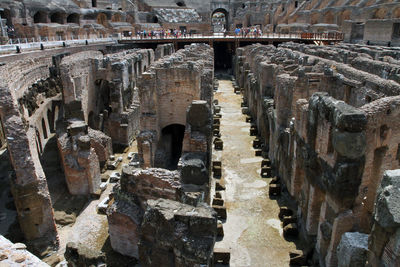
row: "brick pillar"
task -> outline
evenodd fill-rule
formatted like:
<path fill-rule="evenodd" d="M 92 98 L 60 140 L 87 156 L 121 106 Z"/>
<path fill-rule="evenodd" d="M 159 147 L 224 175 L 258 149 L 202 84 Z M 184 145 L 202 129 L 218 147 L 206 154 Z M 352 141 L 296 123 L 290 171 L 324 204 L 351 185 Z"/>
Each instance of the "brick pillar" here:
<path fill-rule="evenodd" d="M 321 209 L 322 202 L 323 202 L 325 197 L 323 192 L 317 187 L 314 187 L 314 186 L 310 184 L 309 195 L 308 208 L 306 223 L 306 228 L 308 235 L 316 235 L 318 231 L 319 218 Z"/>

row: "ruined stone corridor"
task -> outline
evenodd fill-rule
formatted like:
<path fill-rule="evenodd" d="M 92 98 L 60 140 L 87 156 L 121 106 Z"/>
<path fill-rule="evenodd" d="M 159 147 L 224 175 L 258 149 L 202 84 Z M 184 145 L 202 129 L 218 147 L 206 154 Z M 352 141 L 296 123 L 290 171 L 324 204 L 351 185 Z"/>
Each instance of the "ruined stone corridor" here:
<path fill-rule="evenodd" d="M 231 254 L 230 266 L 289 266 L 289 252 L 296 249 L 295 243 L 286 241 L 282 235 L 282 229 L 281 222 L 278 217 L 279 211 L 278 201 L 283 201 L 282 198 L 274 200 L 268 196 L 268 184 L 271 178 L 260 178 L 262 156 L 256 156 L 252 144 L 255 137 L 249 135 L 250 123 L 245 122 L 245 116 L 241 112 L 241 95 L 235 95 L 231 80 L 220 80 L 218 89 L 213 98 L 218 100 L 222 114 L 220 130 L 224 146 L 223 151 L 213 150 L 213 160 L 222 160 L 222 171 L 221 184 L 225 185 L 226 189 L 222 196 L 224 198 L 227 211 L 227 220 L 223 224 L 224 238 L 216 243 L 215 247 L 230 250 Z"/>

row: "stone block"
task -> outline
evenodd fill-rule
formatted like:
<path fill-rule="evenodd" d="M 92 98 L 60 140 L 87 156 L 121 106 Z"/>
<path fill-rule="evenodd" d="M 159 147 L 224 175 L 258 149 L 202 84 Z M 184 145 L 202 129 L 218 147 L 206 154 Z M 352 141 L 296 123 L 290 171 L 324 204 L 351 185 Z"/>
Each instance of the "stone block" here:
<path fill-rule="evenodd" d="M 89 133 L 88 132 L 88 126 L 85 121 L 71 121 L 67 129 L 69 136 L 74 136 L 80 133 L 85 134 Z"/>
<path fill-rule="evenodd" d="M 261 163 L 261 167 L 271 167 L 271 163 L 270 159 L 263 159 Z"/>
<path fill-rule="evenodd" d="M 299 233 L 299 231 L 297 225 L 298 224 L 292 223 L 287 225 L 283 228 L 283 233 L 284 237 L 288 238 L 293 237 L 297 237 Z"/>
<path fill-rule="evenodd" d="M 289 224 L 293 223 L 297 223 L 297 216 L 283 216 L 282 221 L 282 226 L 284 227 Z"/>
<path fill-rule="evenodd" d="M 182 161 L 181 178 L 182 183 L 199 185 L 208 184 L 209 178 L 207 170 L 203 160 L 199 159 L 190 159 Z"/>
<path fill-rule="evenodd" d="M 226 207 L 224 206 L 213 205 L 212 207 L 216 212 L 219 219 L 226 220 L 227 216 Z"/>
<path fill-rule="evenodd" d="M 224 249 L 219 249 L 215 248 L 214 251 L 214 264 L 220 264 L 229 265 L 230 259 L 230 252 Z"/>
<path fill-rule="evenodd" d="M 210 207 L 205 204 L 195 207 L 171 200 L 161 199 L 156 200 L 148 200 L 147 207 L 141 226 L 141 233 L 139 247 L 139 259 L 142 266 L 163 266 L 168 267 L 177 266 L 211 266 L 211 261 L 215 242 L 217 234 L 217 220 L 215 211 Z"/>
<path fill-rule="evenodd" d="M 279 196 L 281 193 L 281 188 L 280 184 L 270 184 L 269 187 L 269 195 L 272 196 Z"/>
<path fill-rule="evenodd" d="M 386 228 L 396 227 L 400 227 L 400 191 L 398 190 L 400 187 L 400 169 L 395 170 L 388 170 L 384 172 L 383 178 L 380 186 L 377 191 L 377 196 L 375 209 L 374 218 L 381 227 Z"/>
<path fill-rule="evenodd" d="M 361 267 L 366 266 L 367 259 L 368 245 L 368 235 L 366 234 L 355 232 L 347 232 L 342 235 L 341 240 L 337 248 L 337 252 L 338 264 L 339 267 Z"/>
<path fill-rule="evenodd" d="M 261 177 L 265 178 L 269 178 L 272 177 L 272 171 L 271 167 L 262 167 L 261 170 Z"/>
<path fill-rule="evenodd" d="M 223 224 L 220 222 L 218 222 L 217 227 L 217 237 L 221 238 L 225 237 L 224 236 Z"/>
<path fill-rule="evenodd" d="M 214 166 L 213 169 L 214 177 L 216 178 L 220 178 L 222 175 L 222 170 L 221 166 Z"/>
<path fill-rule="evenodd" d="M 289 252 L 290 260 L 289 262 L 290 266 L 306 266 L 307 264 L 307 255 L 304 254 L 303 251 L 299 250 L 295 250 L 297 251 L 293 251 Z"/>
<path fill-rule="evenodd" d="M 212 205 L 223 206 L 224 204 L 224 200 L 220 198 L 214 198 L 212 202 Z"/>
<path fill-rule="evenodd" d="M 256 136 L 258 132 L 257 131 L 257 127 L 254 125 L 253 124 L 250 128 L 250 136 Z"/>
<path fill-rule="evenodd" d="M 215 138 L 214 141 L 214 148 L 217 150 L 223 150 L 223 141 L 219 138 Z"/>
<path fill-rule="evenodd" d="M 220 131 L 220 124 L 213 124 L 212 128 L 213 130 L 217 130 Z"/>
<path fill-rule="evenodd" d="M 259 138 L 255 138 L 253 141 L 253 148 L 257 149 L 261 147 L 262 143 L 260 139 Z"/>
<path fill-rule="evenodd" d="M 218 191 L 225 190 L 225 186 L 223 186 L 220 182 L 216 182 L 215 190 Z"/>
<path fill-rule="evenodd" d="M 282 221 L 284 217 L 285 216 L 291 216 L 293 215 L 293 211 L 287 207 L 286 206 L 282 206 L 281 208 L 280 206 L 279 217 Z"/>

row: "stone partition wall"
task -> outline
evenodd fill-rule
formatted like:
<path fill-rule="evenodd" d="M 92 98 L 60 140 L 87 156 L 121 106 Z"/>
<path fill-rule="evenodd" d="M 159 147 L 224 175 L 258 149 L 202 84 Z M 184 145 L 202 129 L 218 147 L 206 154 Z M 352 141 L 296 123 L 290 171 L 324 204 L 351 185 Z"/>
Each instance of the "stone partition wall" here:
<path fill-rule="evenodd" d="M 189 45 L 171 55 L 158 60 L 141 77 L 138 84 L 141 104 L 141 132 L 138 138 L 138 147 L 142 170 L 131 166 L 124 166 L 120 182 L 114 187 L 107 213 L 111 245 L 114 250 L 124 255 L 138 258 L 144 266 L 212 266 L 213 249 L 216 238 L 216 213 L 208 204 L 210 200 L 210 172 L 212 129 L 212 112 L 211 107 L 212 99 L 213 77 L 212 49 L 207 45 Z M 169 170 L 165 167 L 171 167 L 165 159 L 173 152 L 167 151 L 168 146 L 181 147 L 176 156 L 176 165 Z M 181 135 L 180 143 L 169 143 L 169 138 Z M 165 132 L 171 125 L 175 127 L 172 133 L 165 139 Z"/>
<path fill-rule="evenodd" d="M 99 52 L 79 53 L 63 59 L 60 67 L 64 90 L 63 93 L 67 119 L 75 118 L 86 121 L 92 129 L 103 131 L 106 134 L 111 137 L 114 146 L 128 146 L 136 135 L 139 125 L 138 117 L 139 107 L 139 102 L 136 86 L 137 80 L 154 59 L 154 50 L 144 49 L 142 50 L 129 50 L 115 54 L 111 54 L 104 56 Z"/>
<path fill-rule="evenodd" d="M 43 116 L 47 116 L 47 110 L 53 103 L 52 99 L 48 99 L 45 103 L 41 103 L 45 96 L 53 87 L 41 88 L 44 90 L 36 93 L 37 98 L 25 98 L 36 107 L 30 114 L 24 112 L 25 108 L 20 100 L 38 81 L 42 82 L 49 78 L 55 78 L 50 76 L 50 69 L 53 65 L 51 56 L 34 58 L 30 58 L 6 64 L 0 68 L 1 83 L 0 88 L 0 116 L 7 147 L 15 174 L 10 179 L 12 192 L 18 215 L 19 224 L 26 240 L 33 245 L 47 244 L 49 246 L 58 246 L 58 237 L 53 214 L 52 204 L 45 175 L 39 159 L 42 147 L 38 147 L 39 134 L 38 121 L 42 121 Z"/>
<path fill-rule="evenodd" d="M 156 163 L 157 159 L 156 152 L 161 153 L 158 158 L 162 159 L 163 150 L 157 145 L 162 135 L 162 130 L 166 127 L 172 125 L 180 125 L 184 127 L 187 121 L 186 114 L 189 106 L 193 100 L 205 100 L 210 106 L 212 101 L 212 92 L 213 70 L 212 51 L 208 45 L 200 44 L 192 44 L 177 52 L 154 63 L 139 81 L 139 93 L 141 105 L 140 132 L 138 139 L 139 156 L 140 156 L 143 168 L 154 166 L 165 167 L 163 162 Z"/>
<path fill-rule="evenodd" d="M 62 59 L 60 66 L 60 72 L 63 88 L 62 94 L 65 113 L 65 119 L 58 129 L 58 144 L 68 187 L 71 194 L 86 194 L 95 193 L 99 190 L 100 182 L 100 167 L 103 166 L 115 149 L 119 150 L 130 145 L 136 136 L 139 128 L 139 102 L 136 84 L 138 79 L 154 59 L 154 51 L 149 49 L 137 49 L 106 55 L 96 51 L 73 54 Z"/>
<path fill-rule="evenodd" d="M 264 155 L 268 155 L 281 182 L 298 206 L 297 214 L 300 219 L 299 225 L 309 242 L 315 245 L 315 253 L 321 266 L 338 266 L 337 248 L 342 239 L 344 248 L 338 251 L 347 255 L 352 236 L 342 236 L 347 232 L 371 233 L 373 222 L 373 214 L 377 190 L 384 170 L 400 168 L 400 163 L 398 159 L 400 128 L 398 124 L 400 87 L 394 74 L 397 72 L 396 55 L 390 49 L 343 45 L 337 47 L 306 45 L 287 43 L 276 48 L 272 46 L 254 45 L 237 49 L 235 72 L 237 84 L 243 91 L 243 99 L 262 139 Z"/>

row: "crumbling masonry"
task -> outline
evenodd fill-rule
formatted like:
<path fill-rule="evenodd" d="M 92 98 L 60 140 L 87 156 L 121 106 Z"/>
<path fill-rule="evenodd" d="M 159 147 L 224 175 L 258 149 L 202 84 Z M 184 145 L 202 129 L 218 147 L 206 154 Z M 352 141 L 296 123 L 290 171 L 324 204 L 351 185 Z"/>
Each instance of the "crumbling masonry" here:
<path fill-rule="evenodd" d="M 278 47 L 255 45 L 237 49 L 235 76 L 239 87 L 243 88 L 244 98 L 249 114 L 253 117 L 264 146 L 264 151 L 269 157 L 281 182 L 298 206 L 297 212 L 301 227 L 309 242 L 315 243 L 315 252 L 322 266 L 338 266 L 338 259 L 342 260 L 339 266 L 353 266 L 349 254 L 363 255 L 363 265 L 367 261 L 365 249 L 369 248 L 368 261 L 374 266 L 381 262 L 391 266 L 396 265 L 398 254 L 393 246 L 398 242 L 395 236 L 389 237 L 398 227 L 391 217 L 396 218 L 398 212 L 390 205 L 396 205 L 388 200 L 399 195 L 390 190 L 390 185 L 395 186 L 396 171 L 383 173 L 385 169 L 398 169 L 400 165 L 399 157 L 400 137 L 399 131 L 400 89 L 395 76 L 398 64 L 383 63 L 382 59 L 397 61 L 389 56 L 391 51 L 364 47 L 359 53 L 360 46 L 344 45 L 332 47 L 320 47 L 288 43 Z M 345 238 L 351 238 L 350 232 L 361 232 L 362 249 L 351 249 L 351 242 L 346 244 Z M 337 250 L 341 240 L 345 247 Z"/>

